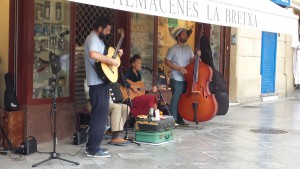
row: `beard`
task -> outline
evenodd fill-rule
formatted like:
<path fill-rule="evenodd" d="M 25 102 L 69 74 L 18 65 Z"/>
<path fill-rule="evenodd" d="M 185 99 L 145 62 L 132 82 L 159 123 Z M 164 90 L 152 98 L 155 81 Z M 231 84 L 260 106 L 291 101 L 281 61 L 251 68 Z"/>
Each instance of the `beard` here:
<path fill-rule="evenodd" d="M 186 43 L 187 42 L 187 38 L 179 38 L 179 41 L 182 43 Z"/>
<path fill-rule="evenodd" d="M 101 31 L 99 34 L 99 38 L 103 40 L 105 40 L 103 39 L 107 36 L 105 35 L 104 35 Z"/>

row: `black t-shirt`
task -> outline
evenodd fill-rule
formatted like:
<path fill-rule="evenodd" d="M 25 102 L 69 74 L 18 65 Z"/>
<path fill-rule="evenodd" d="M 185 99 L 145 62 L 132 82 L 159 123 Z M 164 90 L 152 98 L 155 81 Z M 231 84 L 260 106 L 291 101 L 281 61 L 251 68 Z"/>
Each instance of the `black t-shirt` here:
<path fill-rule="evenodd" d="M 126 79 L 133 81 L 134 82 L 141 81 L 142 77 L 141 78 L 141 74 L 138 70 L 138 74 L 136 75 L 133 71 L 131 67 L 130 70 L 127 71 L 125 75 L 125 79 L 128 80 Z M 130 85 L 127 81 L 126 83 L 126 87 L 130 88 Z"/>

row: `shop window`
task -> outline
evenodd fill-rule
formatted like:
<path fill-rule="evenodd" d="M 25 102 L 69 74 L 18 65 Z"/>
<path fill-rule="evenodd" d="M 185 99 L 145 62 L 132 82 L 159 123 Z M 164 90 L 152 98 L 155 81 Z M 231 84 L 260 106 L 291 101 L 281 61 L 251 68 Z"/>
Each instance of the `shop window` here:
<path fill-rule="evenodd" d="M 169 84 L 170 75 L 170 71 L 169 67 L 165 66 L 164 62 L 168 49 L 169 48 L 176 44 L 176 41 L 173 35 L 174 31 L 178 29 L 179 28 L 186 28 L 191 33 L 188 39 L 187 44 L 190 45 L 193 50 L 194 50 L 195 34 L 195 23 L 190 21 L 180 20 L 168 18 L 160 17 L 158 17 L 158 21 L 157 50 L 157 57 L 158 77 L 162 85 L 163 84 Z"/>
<path fill-rule="evenodd" d="M 34 34 L 34 51 L 33 74 L 33 99 L 46 98 L 51 98 L 53 94 L 53 90 L 56 85 L 56 97 L 69 97 L 70 93 L 70 85 L 69 81 L 70 69 L 70 38 L 69 34 L 70 28 L 70 1 L 64 0 L 35 0 L 35 11 Z"/>
<path fill-rule="evenodd" d="M 152 16 L 141 14 L 132 13 L 131 16 L 131 48 L 130 57 L 131 57 L 136 54 L 139 54 L 142 58 L 142 80 L 148 89 L 151 88 L 153 79 L 153 58 L 154 26 L 154 17 Z"/>

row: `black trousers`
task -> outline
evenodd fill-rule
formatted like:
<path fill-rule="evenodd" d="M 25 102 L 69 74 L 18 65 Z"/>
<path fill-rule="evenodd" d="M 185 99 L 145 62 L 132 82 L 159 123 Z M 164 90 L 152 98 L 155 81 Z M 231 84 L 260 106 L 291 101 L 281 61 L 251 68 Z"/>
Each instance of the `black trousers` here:
<path fill-rule="evenodd" d="M 90 154 L 94 154 L 98 152 L 100 149 L 100 145 L 102 141 L 104 135 L 106 123 L 107 122 L 109 107 L 109 86 L 106 84 L 101 84 L 97 85 L 89 86 L 90 103 L 92 108 L 91 111 L 88 141 L 86 145 Z"/>

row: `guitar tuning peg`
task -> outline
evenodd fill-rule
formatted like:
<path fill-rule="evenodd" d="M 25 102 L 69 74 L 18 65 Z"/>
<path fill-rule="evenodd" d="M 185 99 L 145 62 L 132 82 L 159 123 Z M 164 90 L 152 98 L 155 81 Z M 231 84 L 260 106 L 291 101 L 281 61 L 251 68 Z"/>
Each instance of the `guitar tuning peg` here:
<path fill-rule="evenodd" d="M 109 89 L 110 93 L 112 90 L 110 87 Z"/>
<path fill-rule="evenodd" d="M 113 92 L 111 95 L 112 96 L 114 96 Z"/>
<path fill-rule="evenodd" d="M 113 98 L 111 99 L 114 101 L 117 99 Z"/>

